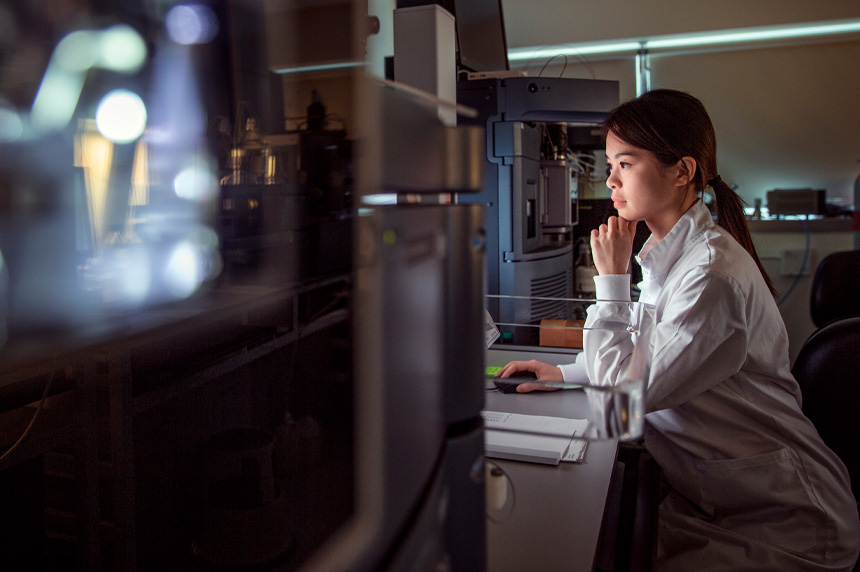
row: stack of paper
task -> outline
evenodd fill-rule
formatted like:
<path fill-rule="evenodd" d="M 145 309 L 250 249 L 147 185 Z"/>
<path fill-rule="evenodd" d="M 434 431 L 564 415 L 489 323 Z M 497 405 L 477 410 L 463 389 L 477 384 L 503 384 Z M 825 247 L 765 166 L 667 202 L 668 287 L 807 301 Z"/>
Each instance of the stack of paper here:
<path fill-rule="evenodd" d="M 583 438 L 588 426 L 588 420 L 529 415 L 490 411 L 482 411 L 485 424 L 485 455 L 491 457 L 557 465 L 560 461 L 573 462 L 582 462 L 587 442 Z"/>

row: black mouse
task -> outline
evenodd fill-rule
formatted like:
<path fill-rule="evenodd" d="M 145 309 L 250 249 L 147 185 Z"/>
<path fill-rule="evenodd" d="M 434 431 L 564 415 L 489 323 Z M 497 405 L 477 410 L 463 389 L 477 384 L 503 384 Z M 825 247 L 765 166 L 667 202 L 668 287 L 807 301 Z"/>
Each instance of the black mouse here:
<path fill-rule="evenodd" d="M 530 379 L 534 380 L 537 379 L 537 375 L 534 371 L 523 370 L 522 371 L 518 371 L 510 375 L 507 379 L 513 378 Z"/>
<path fill-rule="evenodd" d="M 533 372 L 529 371 L 520 371 L 511 375 L 507 378 L 499 378 L 494 381 L 495 386 L 503 393 L 515 393 L 517 386 L 528 381 L 537 379 L 537 375 Z"/>

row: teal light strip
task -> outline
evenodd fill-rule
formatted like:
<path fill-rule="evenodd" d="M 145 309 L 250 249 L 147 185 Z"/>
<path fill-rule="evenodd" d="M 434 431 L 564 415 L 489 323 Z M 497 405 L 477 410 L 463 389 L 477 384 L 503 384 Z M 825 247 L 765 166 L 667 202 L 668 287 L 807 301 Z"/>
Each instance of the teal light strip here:
<path fill-rule="evenodd" d="M 661 38 L 650 40 L 646 43 L 648 49 L 658 49 L 696 47 L 732 43 L 740 43 L 787 39 L 794 39 L 848 33 L 860 32 L 860 20 L 838 23 L 822 24 L 775 28 L 763 28 L 694 35 Z"/>
<path fill-rule="evenodd" d="M 578 56 L 630 52 L 639 50 L 642 44 L 637 41 L 622 41 L 624 42 L 604 43 L 572 44 L 562 44 L 554 46 L 550 46 L 527 48 L 516 48 L 508 51 L 509 62 L 548 58 L 560 55 L 573 55 Z"/>
<path fill-rule="evenodd" d="M 562 55 L 578 56 L 589 55 L 601 55 L 626 52 L 635 53 L 643 49 L 651 51 L 655 50 L 697 47 L 735 43 L 744 43 L 803 38 L 860 32 L 860 19 L 856 19 L 787 26 L 779 26 L 666 36 L 637 40 L 617 40 L 610 42 L 594 42 L 575 44 L 563 44 L 548 46 L 516 48 L 509 50 L 509 61 L 513 62 L 546 58 Z"/>
<path fill-rule="evenodd" d="M 305 73 L 336 70 L 347 69 L 364 66 L 364 62 L 349 61 L 347 62 L 337 62 L 328 64 L 324 64 L 286 68 L 279 68 L 271 70 L 275 73 L 282 75 Z"/>

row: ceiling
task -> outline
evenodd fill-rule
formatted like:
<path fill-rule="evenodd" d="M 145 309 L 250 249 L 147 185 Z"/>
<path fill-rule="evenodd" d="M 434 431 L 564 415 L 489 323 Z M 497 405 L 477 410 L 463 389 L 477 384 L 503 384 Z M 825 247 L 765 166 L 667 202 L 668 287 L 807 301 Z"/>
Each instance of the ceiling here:
<path fill-rule="evenodd" d="M 708 1 L 672 0 L 502 0 L 507 40 L 509 48 L 616 39 L 641 38 L 670 34 L 719 30 L 810 22 L 860 18 L 860 3 L 856 0 L 829 0 L 825 2 L 810 2 L 806 0 L 730 0 Z"/>

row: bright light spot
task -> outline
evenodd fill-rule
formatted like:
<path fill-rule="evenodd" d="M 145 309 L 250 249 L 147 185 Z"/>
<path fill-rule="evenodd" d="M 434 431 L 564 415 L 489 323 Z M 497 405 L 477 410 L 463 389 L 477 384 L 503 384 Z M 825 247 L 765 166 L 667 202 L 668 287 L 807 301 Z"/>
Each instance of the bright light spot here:
<path fill-rule="evenodd" d="M 205 247 L 213 249 L 217 249 L 220 241 L 216 232 L 211 227 L 203 226 L 198 229 L 197 240 Z"/>
<path fill-rule="evenodd" d="M 98 46 L 99 32 L 80 30 L 71 33 L 64 37 L 56 47 L 53 58 L 62 69 L 78 72 L 88 70 L 98 61 L 99 51 Z"/>
<path fill-rule="evenodd" d="M 94 67 L 102 67 L 113 71 L 131 73 L 140 68 L 145 60 L 147 51 L 143 39 L 130 26 L 118 25 L 103 31 L 78 30 L 65 36 L 55 48 L 32 107 L 32 126 L 38 130 L 61 129 L 67 125 L 74 113 L 88 70 Z"/>
<path fill-rule="evenodd" d="M 170 293 L 177 298 L 187 298 L 197 289 L 202 281 L 201 276 L 201 257 L 198 248 L 192 243 L 185 241 L 178 244 L 170 255 L 164 273 L 164 283 Z"/>
<path fill-rule="evenodd" d="M 101 32 L 98 47 L 98 60 L 102 67 L 113 71 L 124 72 L 133 72 L 138 70 L 146 60 L 147 50 L 144 40 L 133 28 L 125 25 L 117 25 Z"/>
<path fill-rule="evenodd" d="M 212 40 L 217 32 L 218 26 L 217 19 L 214 13 L 208 6 L 200 5 L 177 5 L 170 10 L 166 17 L 166 28 L 171 39 L 180 44 L 197 44 L 206 43 Z"/>
<path fill-rule="evenodd" d="M 385 205 L 396 204 L 397 200 L 397 194 L 372 194 L 362 197 L 362 203 L 370 205 Z"/>
<path fill-rule="evenodd" d="M 106 138 L 117 143 L 128 143 L 140 137 L 145 130 L 147 117 L 146 108 L 141 98 L 132 92 L 125 90 L 119 89 L 108 92 L 99 104 L 96 113 L 96 124 L 99 132 Z"/>
<path fill-rule="evenodd" d="M 197 201 L 204 201 L 212 198 L 216 195 L 218 188 L 218 182 L 214 174 L 208 169 L 196 166 L 192 166 L 181 170 L 174 179 L 174 190 L 177 196 L 185 199 Z"/>
<path fill-rule="evenodd" d="M 207 226 L 200 226 L 194 234 L 194 239 L 199 249 L 201 267 L 201 276 L 202 280 L 206 280 L 216 278 L 221 272 L 223 268 L 223 261 L 219 249 L 219 239 L 217 233 L 211 228 Z"/>
<path fill-rule="evenodd" d="M 6 106 L 0 107 L 0 142 L 10 142 L 18 140 L 23 135 L 24 127 L 21 118 L 15 109 Z"/>
<path fill-rule="evenodd" d="M 124 300 L 133 304 L 137 304 L 144 301 L 149 293 L 151 286 L 151 274 L 149 258 L 143 249 L 135 249 L 127 252 L 127 257 L 124 266 L 120 269 L 118 278 L 119 286 L 124 296 Z"/>
<path fill-rule="evenodd" d="M 37 129 L 60 129 L 67 125 L 75 110 L 81 91 L 84 75 L 76 72 L 72 73 L 57 67 L 49 66 L 32 106 L 31 121 L 33 126 Z"/>

